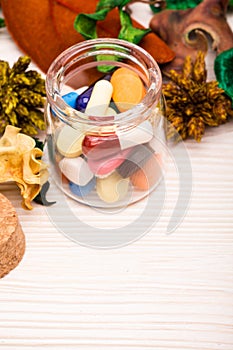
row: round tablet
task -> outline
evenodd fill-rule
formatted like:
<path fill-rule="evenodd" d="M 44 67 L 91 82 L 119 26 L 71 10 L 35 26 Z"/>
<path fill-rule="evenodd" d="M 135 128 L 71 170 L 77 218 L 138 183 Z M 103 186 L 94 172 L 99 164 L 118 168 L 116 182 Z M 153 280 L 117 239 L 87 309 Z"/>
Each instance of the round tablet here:
<path fill-rule="evenodd" d="M 58 135 L 56 143 L 57 147 L 58 150 L 60 154 L 68 158 L 78 157 L 78 156 L 82 154 L 82 143 L 84 136 L 82 132 L 73 128 L 69 125 L 65 125 L 61 130 Z"/>
<path fill-rule="evenodd" d="M 113 87 L 113 91 L 112 98 L 120 112 L 123 112 L 133 107 L 138 104 L 142 100 L 145 95 L 145 88 L 139 76 L 134 72 L 129 69 L 123 67 L 116 70 L 113 74 L 110 81 Z"/>

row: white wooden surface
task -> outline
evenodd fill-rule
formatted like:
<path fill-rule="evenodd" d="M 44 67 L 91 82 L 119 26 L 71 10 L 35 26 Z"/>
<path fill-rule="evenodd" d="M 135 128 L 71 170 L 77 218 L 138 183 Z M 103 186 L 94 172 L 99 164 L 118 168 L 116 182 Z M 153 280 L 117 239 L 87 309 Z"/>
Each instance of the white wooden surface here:
<path fill-rule="evenodd" d="M 34 349 L 83 350 L 117 349 L 128 350 L 233 350 L 233 171 L 233 122 L 214 130 L 208 131 L 200 145 L 190 140 L 186 144 L 193 171 L 193 191 L 190 205 L 183 221 L 173 234 L 166 236 L 166 227 L 177 197 L 179 185 L 172 171 L 168 169 L 166 202 L 160 219 L 148 234 L 135 243 L 119 249 L 109 250 L 98 250 L 83 247 L 72 242 L 59 233 L 49 218 L 44 207 L 36 206 L 32 212 L 25 211 L 21 208 L 19 192 L 14 185 L 1 185 L 0 189 L 15 205 L 26 236 L 27 246 L 23 260 L 17 268 L 0 281 L 0 350 L 30 350 Z M 9 60 L 13 63 L 20 54 L 5 30 L 0 30 L 0 58 Z M 88 221 L 89 209 L 82 210 L 82 214 Z M 134 207 L 130 207 L 127 215 L 133 214 Z"/>

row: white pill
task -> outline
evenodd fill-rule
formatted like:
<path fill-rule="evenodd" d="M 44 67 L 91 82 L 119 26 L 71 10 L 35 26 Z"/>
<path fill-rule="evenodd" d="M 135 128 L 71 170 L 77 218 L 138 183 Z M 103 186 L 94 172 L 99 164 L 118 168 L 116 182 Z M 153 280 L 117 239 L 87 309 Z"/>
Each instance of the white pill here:
<path fill-rule="evenodd" d="M 138 144 L 141 144 L 149 142 L 153 137 L 153 128 L 151 124 L 148 120 L 146 120 L 134 128 L 126 132 L 117 133 L 118 136 L 121 149 L 122 150 L 132 147 Z"/>
<path fill-rule="evenodd" d="M 76 157 L 82 154 L 82 143 L 84 136 L 84 134 L 79 130 L 77 130 L 73 128 L 68 125 L 65 125 L 59 133 L 56 142 L 57 148 L 61 155 L 71 158 Z"/>
<path fill-rule="evenodd" d="M 111 98 L 113 90 L 112 84 L 107 80 L 99 80 L 94 86 L 90 99 L 86 107 L 85 113 L 95 116 L 103 116 L 106 114 Z"/>
<path fill-rule="evenodd" d="M 115 116 L 117 113 L 112 107 L 108 107 L 105 114 L 107 116 Z"/>
<path fill-rule="evenodd" d="M 59 167 L 62 173 L 64 174 L 67 179 L 76 184 L 80 186 L 85 186 L 93 177 L 94 176 L 89 167 L 86 161 L 82 157 L 78 157 L 76 158 L 63 158 L 59 163 Z"/>

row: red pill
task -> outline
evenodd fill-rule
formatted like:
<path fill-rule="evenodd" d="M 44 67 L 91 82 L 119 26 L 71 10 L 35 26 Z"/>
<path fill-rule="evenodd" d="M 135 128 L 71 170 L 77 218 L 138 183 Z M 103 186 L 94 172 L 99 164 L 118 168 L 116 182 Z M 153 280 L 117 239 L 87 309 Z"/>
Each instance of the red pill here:
<path fill-rule="evenodd" d="M 84 155 L 88 158 L 97 160 L 103 158 L 108 157 L 117 153 L 121 150 L 118 136 L 114 133 L 113 134 L 106 136 L 85 135 L 82 145 L 82 151 Z"/>

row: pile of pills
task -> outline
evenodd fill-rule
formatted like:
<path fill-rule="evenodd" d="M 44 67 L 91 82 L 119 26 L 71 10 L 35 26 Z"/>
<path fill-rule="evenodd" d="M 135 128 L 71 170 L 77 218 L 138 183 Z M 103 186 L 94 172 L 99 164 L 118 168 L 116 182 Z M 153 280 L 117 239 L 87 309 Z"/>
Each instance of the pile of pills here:
<path fill-rule="evenodd" d="M 116 129 L 106 134 L 87 132 L 72 128 L 68 125 L 63 126 L 56 137 L 56 147 L 59 157 L 59 168 L 63 176 L 68 182 L 70 190 L 75 196 L 84 197 L 95 191 L 99 199 L 106 203 L 115 203 L 125 198 L 130 189 L 149 191 L 157 182 L 161 175 L 161 162 L 160 155 L 155 152 L 151 145 L 153 137 L 153 126 L 149 120 L 145 120 L 128 131 L 120 132 Z M 79 95 L 74 91 L 62 97 L 70 106 L 90 116 L 95 120 L 106 118 L 114 123 L 114 119 L 117 113 L 125 111 L 139 103 L 145 95 L 145 88 L 143 82 L 137 74 L 128 68 L 119 68 L 111 75 L 107 75 L 87 88 Z"/>

